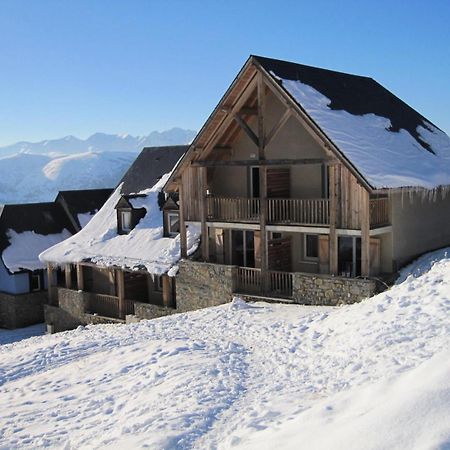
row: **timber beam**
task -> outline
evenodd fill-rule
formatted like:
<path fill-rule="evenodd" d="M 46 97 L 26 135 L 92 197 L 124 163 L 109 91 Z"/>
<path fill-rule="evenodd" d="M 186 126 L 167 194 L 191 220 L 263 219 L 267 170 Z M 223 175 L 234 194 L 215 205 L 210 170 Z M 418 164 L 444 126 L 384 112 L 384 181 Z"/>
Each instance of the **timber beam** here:
<path fill-rule="evenodd" d="M 304 165 L 321 164 L 326 163 L 330 165 L 334 163 L 323 159 L 318 159 L 308 158 L 306 159 L 288 159 L 266 160 L 234 160 L 230 161 L 224 160 L 200 160 L 192 161 L 191 165 L 194 167 L 208 167 L 231 166 L 275 166 L 300 165 Z"/>

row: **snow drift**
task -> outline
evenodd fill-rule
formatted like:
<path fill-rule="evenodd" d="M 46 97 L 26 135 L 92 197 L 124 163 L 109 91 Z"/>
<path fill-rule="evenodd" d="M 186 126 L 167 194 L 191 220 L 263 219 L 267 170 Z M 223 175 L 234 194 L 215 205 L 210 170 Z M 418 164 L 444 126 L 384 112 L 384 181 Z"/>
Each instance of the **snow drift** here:
<path fill-rule="evenodd" d="M 405 276 L 403 281 L 386 292 L 358 304 L 332 308 L 257 303 L 245 305 L 239 299 L 231 304 L 129 325 L 97 325 L 55 335 L 39 337 L 0 347 L 0 448 L 106 448 L 204 449 L 209 448 L 355 448 L 444 449 L 450 445 L 449 361 L 450 331 L 450 248 L 433 255 L 433 264 L 426 256 L 410 268 L 418 276 Z"/>

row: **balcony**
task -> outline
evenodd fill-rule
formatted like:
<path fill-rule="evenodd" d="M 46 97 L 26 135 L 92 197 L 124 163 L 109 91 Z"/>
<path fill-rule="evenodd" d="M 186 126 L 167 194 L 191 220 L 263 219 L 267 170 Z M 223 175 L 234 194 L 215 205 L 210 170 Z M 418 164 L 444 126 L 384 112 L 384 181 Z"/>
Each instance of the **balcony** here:
<path fill-rule="evenodd" d="M 284 199 L 270 198 L 267 201 L 268 224 L 275 224 L 316 225 L 325 226 L 329 226 L 329 199 Z M 260 203 L 260 199 L 255 198 L 207 197 L 207 210 L 208 220 L 214 221 L 259 223 Z"/>
<path fill-rule="evenodd" d="M 293 278 L 292 273 L 277 271 L 269 271 L 262 273 L 261 269 L 244 267 L 238 267 L 235 277 L 235 285 L 237 292 L 243 294 L 261 296 L 261 295 L 271 297 L 289 299 L 293 297 Z"/>

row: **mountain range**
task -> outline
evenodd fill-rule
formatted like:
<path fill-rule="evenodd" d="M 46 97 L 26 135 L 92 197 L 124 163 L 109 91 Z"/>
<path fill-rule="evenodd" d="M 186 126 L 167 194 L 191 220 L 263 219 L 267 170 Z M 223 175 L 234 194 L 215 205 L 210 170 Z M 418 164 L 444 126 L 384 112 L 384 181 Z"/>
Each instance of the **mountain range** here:
<path fill-rule="evenodd" d="M 21 142 L 0 148 L 0 204 L 9 204 L 43 202 L 53 201 L 60 190 L 107 188 L 115 187 L 143 147 L 184 144 L 190 143 L 195 135 L 195 131 L 176 128 L 161 132 L 155 131 L 146 136 L 138 137 L 97 133 L 85 140 L 70 136 L 61 139 L 47 140 L 35 143 Z"/>
<path fill-rule="evenodd" d="M 195 136 L 196 132 L 192 130 L 184 129 L 175 127 L 169 130 L 163 131 L 153 131 L 149 134 L 145 136 L 134 136 L 127 134 L 116 134 L 96 133 L 85 139 L 80 139 L 74 136 L 68 136 L 58 139 L 40 141 L 35 143 L 23 141 L 10 145 L 0 147 L 0 157 L 12 155 L 20 153 L 48 154 L 57 156 L 77 153 L 106 151 L 133 152 L 139 152 L 143 147 L 185 144 L 191 142 Z"/>

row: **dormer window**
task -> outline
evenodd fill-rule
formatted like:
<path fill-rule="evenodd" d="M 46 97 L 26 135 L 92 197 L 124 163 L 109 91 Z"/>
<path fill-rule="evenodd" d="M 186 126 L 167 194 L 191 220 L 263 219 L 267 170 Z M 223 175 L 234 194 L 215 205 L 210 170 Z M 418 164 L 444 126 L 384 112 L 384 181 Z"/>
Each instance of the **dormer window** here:
<path fill-rule="evenodd" d="M 180 226 L 179 215 L 178 211 L 171 211 L 167 213 L 167 234 L 172 237 L 178 235 L 180 231 Z"/>
<path fill-rule="evenodd" d="M 120 212 L 121 224 L 121 228 L 123 232 L 129 233 L 131 231 L 132 227 L 132 215 L 131 211 L 123 210 L 121 211 Z"/>
<path fill-rule="evenodd" d="M 139 194 L 132 194 L 128 195 L 123 195 L 114 208 L 117 210 L 117 230 L 118 234 L 127 234 L 131 232 L 145 215 L 147 210 L 143 207 L 141 207 L 142 201 L 137 208 L 134 202 L 135 199 L 140 200 L 145 197 L 145 195 Z"/>

